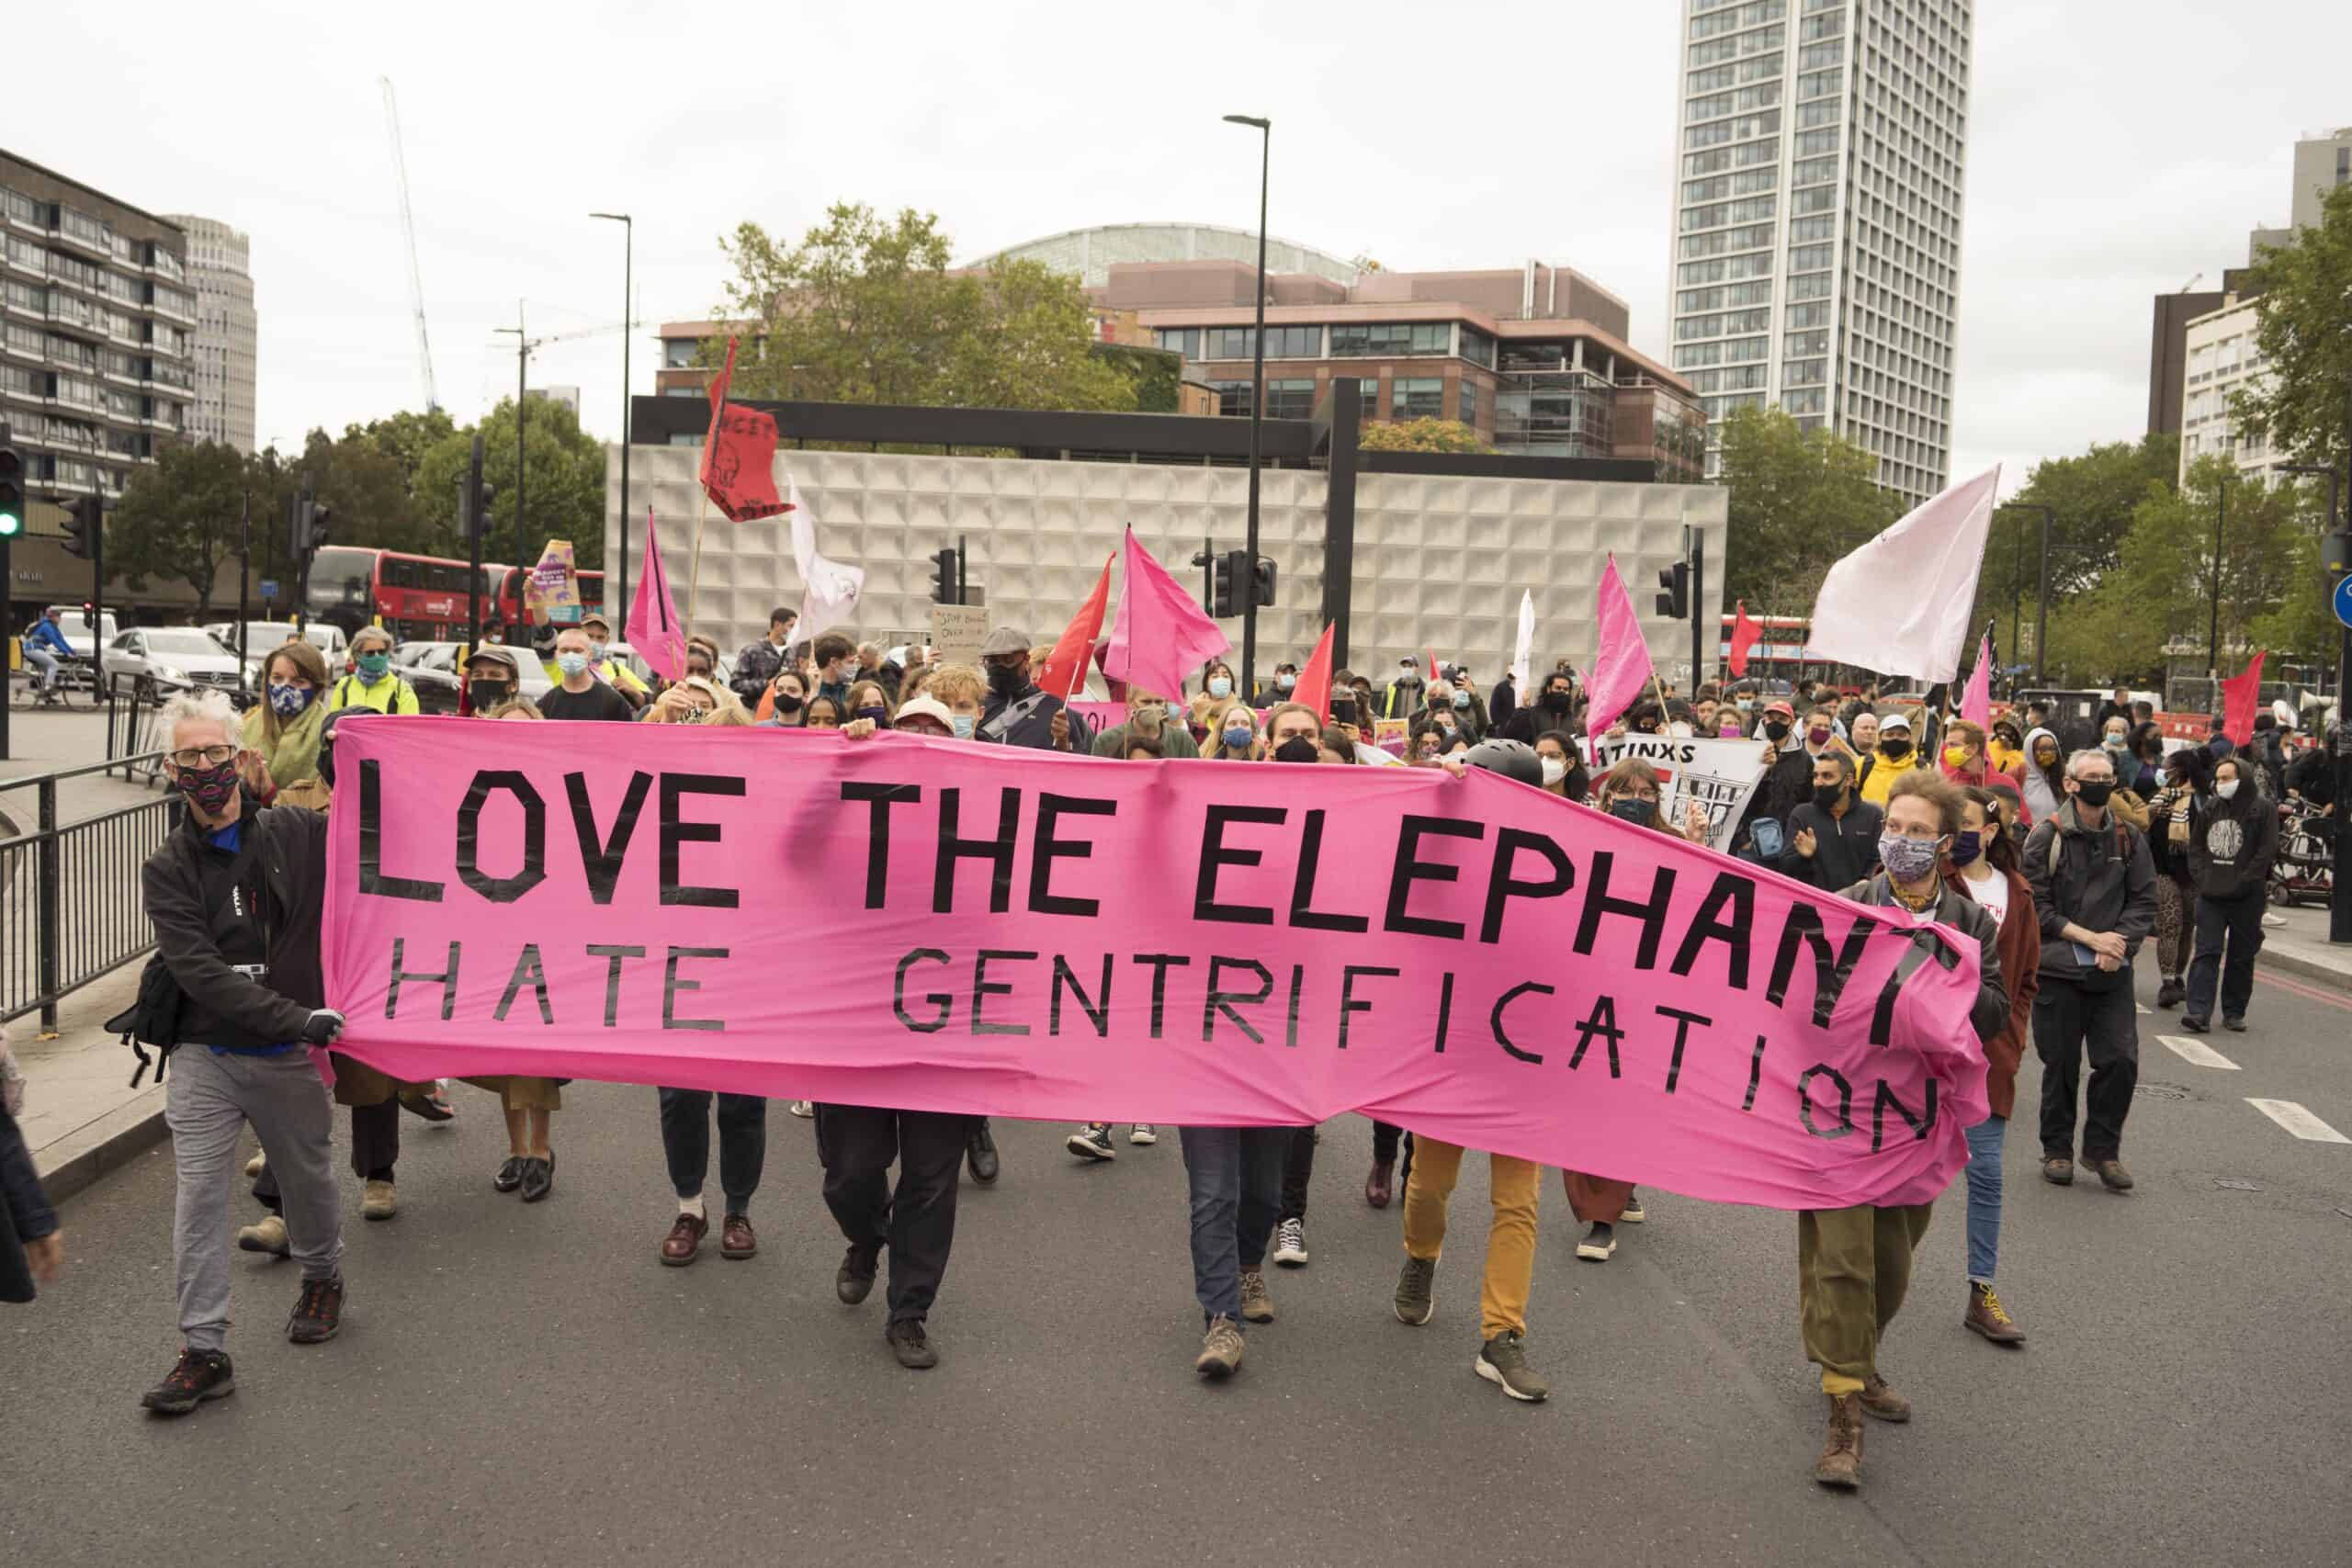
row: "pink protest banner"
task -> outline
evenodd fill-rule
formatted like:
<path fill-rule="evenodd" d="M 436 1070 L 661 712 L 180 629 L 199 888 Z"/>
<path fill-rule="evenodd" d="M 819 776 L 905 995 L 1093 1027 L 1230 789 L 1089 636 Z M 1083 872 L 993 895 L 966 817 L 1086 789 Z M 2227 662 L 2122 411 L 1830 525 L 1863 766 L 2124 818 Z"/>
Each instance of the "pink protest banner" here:
<path fill-rule="evenodd" d="M 607 726 L 585 747 L 576 727 L 379 718 L 340 731 L 324 953 L 329 1001 L 349 1018 L 342 1049 L 401 1078 L 509 1073 L 672 1085 L 956 1112 L 1184 1124 L 1303 1124 L 1356 1110 L 1438 1138 L 1714 1199 L 1792 1209 L 1930 1200 L 1964 1163 L 1963 1126 L 1985 1114 L 1984 1056 L 1967 1020 L 1977 988 L 1976 948 L 1898 910 L 1861 907 L 1485 773 L 1197 761 L 1118 762 L 889 734 L 853 742 L 836 732 Z M 831 931 L 819 984 L 778 983 L 802 957 L 812 917 Z"/>

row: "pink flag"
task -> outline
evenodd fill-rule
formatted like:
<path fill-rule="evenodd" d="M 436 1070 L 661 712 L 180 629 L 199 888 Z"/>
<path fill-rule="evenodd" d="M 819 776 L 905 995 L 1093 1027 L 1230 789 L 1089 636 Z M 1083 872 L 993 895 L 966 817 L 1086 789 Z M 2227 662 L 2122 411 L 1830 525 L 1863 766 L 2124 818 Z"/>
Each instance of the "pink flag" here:
<path fill-rule="evenodd" d="M 1977 661 L 1963 693 L 1961 704 L 1962 718 L 1988 729 L 1991 723 L 1990 704 L 1990 671 L 1993 654 L 1991 633 L 1988 628 L 1983 638 Z"/>
<path fill-rule="evenodd" d="M 1599 734 L 1633 704 L 1653 675 L 1653 665 L 1635 614 L 1611 555 L 1597 592 L 1596 617 L 1599 629 L 1599 651 L 1587 684 L 1589 705 L 1586 720 L 1589 733 Z"/>
<path fill-rule="evenodd" d="M 1186 672 L 1227 651 L 1232 644 L 1220 628 L 1139 543 L 1130 525 L 1125 533 L 1123 554 L 1121 598 L 1102 669 L 1107 677 L 1170 699 L 1181 694 Z"/>
<path fill-rule="evenodd" d="M 684 676 L 684 636 L 661 557 L 652 509 L 649 506 L 645 535 L 645 549 L 633 603 L 624 629 L 633 647 L 657 674 L 671 682 Z"/>

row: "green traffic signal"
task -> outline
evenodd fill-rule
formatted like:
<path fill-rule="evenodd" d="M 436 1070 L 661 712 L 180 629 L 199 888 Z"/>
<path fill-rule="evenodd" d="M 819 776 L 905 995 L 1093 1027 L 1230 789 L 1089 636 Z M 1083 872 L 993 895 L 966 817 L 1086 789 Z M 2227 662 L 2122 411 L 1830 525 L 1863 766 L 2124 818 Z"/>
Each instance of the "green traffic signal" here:
<path fill-rule="evenodd" d="M 11 538 L 21 535 L 22 519 L 15 511 L 0 510 L 0 538 Z"/>

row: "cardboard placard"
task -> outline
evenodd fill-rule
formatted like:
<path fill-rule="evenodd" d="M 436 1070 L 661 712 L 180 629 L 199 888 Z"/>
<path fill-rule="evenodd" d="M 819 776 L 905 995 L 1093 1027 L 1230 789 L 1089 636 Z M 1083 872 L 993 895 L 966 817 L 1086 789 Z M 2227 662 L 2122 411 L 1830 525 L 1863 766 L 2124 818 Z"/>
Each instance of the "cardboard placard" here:
<path fill-rule="evenodd" d="M 979 665 L 980 650 L 989 630 L 988 612 L 984 606 L 933 604 L 930 612 L 930 636 L 935 662 Z"/>

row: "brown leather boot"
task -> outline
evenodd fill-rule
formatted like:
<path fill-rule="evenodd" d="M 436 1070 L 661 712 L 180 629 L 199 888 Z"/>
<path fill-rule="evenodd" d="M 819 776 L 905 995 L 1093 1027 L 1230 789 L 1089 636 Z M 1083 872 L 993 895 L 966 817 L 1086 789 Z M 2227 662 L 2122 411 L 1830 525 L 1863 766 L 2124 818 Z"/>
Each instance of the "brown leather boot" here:
<path fill-rule="evenodd" d="M 1894 1389 L 1883 1376 L 1874 1371 L 1867 1376 L 1864 1389 L 1856 1396 L 1864 1413 L 1879 1420 L 1893 1423 L 1907 1422 L 1911 1418 L 1912 1408 L 1909 1401 Z"/>
<path fill-rule="evenodd" d="M 1859 1489 L 1863 1453 L 1863 1434 L 1859 1394 L 1827 1395 L 1829 1421 L 1824 1448 L 1815 1466 L 1815 1480 L 1821 1484 L 1849 1490 Z"/>
<path fill-rule="evenodd" d="M 1970 1302 L 1964 1318 L 1964 1326 L 1996 1345 L 2020 1345 L 2027 1337 L 1989 1286 L 1972 1282 L 1970 1288 Z"/>
<path fill-rule="evenodd" d="M 1365 1180 L 1364 1196 L 1368 1206 L 1377 1209 L 1386 1209 L 1394 1197 L 1393 1162 L 1374 1161 Z"/>

